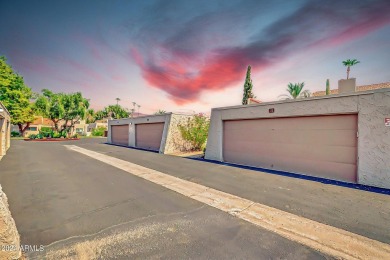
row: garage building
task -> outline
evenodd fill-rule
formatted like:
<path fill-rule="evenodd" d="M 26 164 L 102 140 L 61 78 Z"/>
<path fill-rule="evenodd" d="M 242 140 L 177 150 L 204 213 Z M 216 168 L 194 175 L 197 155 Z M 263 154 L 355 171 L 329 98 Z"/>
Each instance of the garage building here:
<path fill-rule="evenodd" d="M 0 160 L 6 153 L 6 152 L 10 146 L 11 128 L 10 119 L 10 115 L 4 105 L 0 102 Z"/>
<path fill-rule="evenodd" d="M 324 97 L 264 103 L 244 106 L 226 107 L 212 109 L 211 121 L 205 158 L 237 164 L 314 176 L 324 178 L 385 188 L 390 188 L 390 90 L 383 89 L 372 91 L 334 95 Z"/>
<path fill-rule="evenodd" d="M 191 149 L 190 144 L 183 140 L 179 130 L 178 125 L 186 122 L 192 116 L 181 114 L 167 113 L 162 115 L 154 115 L 131 118 L 117 119 L 108 121 L 108 143 L 118 145 L 138 148 L 147 150 L 156 151 L 160 153 L 169 154 L 185 151 Z"/>

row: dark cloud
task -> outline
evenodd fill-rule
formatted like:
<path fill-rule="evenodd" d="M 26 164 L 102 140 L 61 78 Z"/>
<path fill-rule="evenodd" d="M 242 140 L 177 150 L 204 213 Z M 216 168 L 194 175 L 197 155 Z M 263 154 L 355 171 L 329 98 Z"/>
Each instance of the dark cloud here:
<path fill-rule="evenodd" d="M 259 17 L 266 14 L 270 7 L 258 1 L 229 5 L 211 10 L 197 9 L 203 13 L 188 13 L 186 18 L 183 14 L 170 16 L 173 7 L 180 14 L 180 5 L 159 10 L 157 19 L 149 17 L 133 36 L 137 36 L 138 40 L 132 50 L 132 54 L 142 71 L 143 76 L 151 85 L 168 93 L 176 103 L 182 103 L 195 101 L 202 91 L 224 89 L 243 79 L 247 65 L 252 65 L 257 70 L 264 68 L 282 60 L 288 55 L 294 52 L 300 52 L 310 47 L 331 44 L 337 44 L 363 36 L 368 33 L 390 23 L 390 2 L 386 0 L 353 2 L 349 1 L 309 1 L 290 14 L 275 21 L 266 27 L 257 26 L 252 23 Z"/>

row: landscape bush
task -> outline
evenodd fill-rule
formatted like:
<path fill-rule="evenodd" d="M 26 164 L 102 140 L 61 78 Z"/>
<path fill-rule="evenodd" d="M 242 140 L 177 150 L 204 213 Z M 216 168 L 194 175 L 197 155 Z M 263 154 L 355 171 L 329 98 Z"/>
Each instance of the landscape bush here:
<path fill-rule="evenodd" d="M 208 134 L 209 127 L 210 123 L 210 119 L 203 114 L 198 114 L 190 118 L 188 118 L 187 122 L 183 124 L 177 124 L 180 131 L 182 138 L 190 143 L 191 143 L 193 150 L 199 151 L 204 149 L 206 145 Z"/>
<path fill-rule="evenodd" d="M 48 127 L 42 127 L 39 132 L 39 134 L 43 136 L 43 137 L 50 138 L 54 136 L 54 132 L 52 128 Z"/>
<path fill-rule="evenodd" d="M 92 130 L 92 136 L 102 136 L 104 135 L 104 131 L 106 131 L 106 127 L 101 126 L 97 128 Z"/>
<path fill-rule="evenodd" d="M 19 137 L 22 135 L 17 131 L 12 131 L 11 133 L 11 137 Z"/>
<path fill-rule="evenodd" d="M 37 135 L 35 134 L 31 134 L 27 137 L 30 139 L 36 139 L 37 137 Z"/>

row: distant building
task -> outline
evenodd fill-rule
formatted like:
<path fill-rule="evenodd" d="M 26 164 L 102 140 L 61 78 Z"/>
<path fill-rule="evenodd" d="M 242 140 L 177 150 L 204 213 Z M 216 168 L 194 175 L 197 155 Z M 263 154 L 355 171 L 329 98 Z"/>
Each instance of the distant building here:
<path fill-rule="evenodd" d="M 96 120 L 94 123 L 90 123 L 88 126 L 87 131 L 87 135 L 90 135 L 93 131 L 93 130 L 98 128 L 100 127 L 104 127 L 107 131 L 108 127 L 108 119 L 104 119 L 100 120 Z"/>
<path fill-rule="evenodd" d="M 390 88 L 390 82 L 385 82 L 387 83 L 383 83 L 367 85 L 357 86 L 356 89 L 357 92 L 363 91 L 374 90 L 379 89 Z M 311 94 L 313 95 L 311 96 L 316 97 L 325 96 L 327 92 L 323 91 L 318 91 Z M 329 91 L 331 95 L 337 94 L 339 93 L 338 89 L 333 89 Z"/>
<path fill-rule="evenodd" d="M 36 116 L 34 120 L 25 131 L 23 135 L 25 137 L 27 137 L 32 134 L 38 134 L 42 127 L 54 128 L 54 124 L 50 119 L 42 117 L 43 116 Z M 19 129 L 18 126 L 12 126 L 12 130 L 14 131 L 18 131 L 19 133 Z"/>

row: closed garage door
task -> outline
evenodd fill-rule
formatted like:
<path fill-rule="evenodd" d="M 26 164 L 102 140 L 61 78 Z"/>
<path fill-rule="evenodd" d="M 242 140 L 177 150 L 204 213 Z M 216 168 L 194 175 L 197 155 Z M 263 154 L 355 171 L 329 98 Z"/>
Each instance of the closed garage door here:
<path fill-rule="evenodd" d="M 298 173 L 351 182 L 356 182 L 357 168 L 357 115 L 337 115 L 335 116 L 322 116 L 266 119 L 244 120 L 224 121 L 223 148 L 223 159 L 227 162 Z"/>
<path fill-rule="evenodd" d="M 137 147 L 150 150 L 154 150 L 159 151 L 164 127 L 164 123 L 149 123 L 147 124 L 137 124 L 136 127 L 136 147 Z"/>
<path fill-rule="evenodd" d="M 111 128 L 111 142 L 114 144 L 124 145 L 128 146 L 129 142 L 129 125 L 127 124 L 125 125 L 112 125 Z"/>

